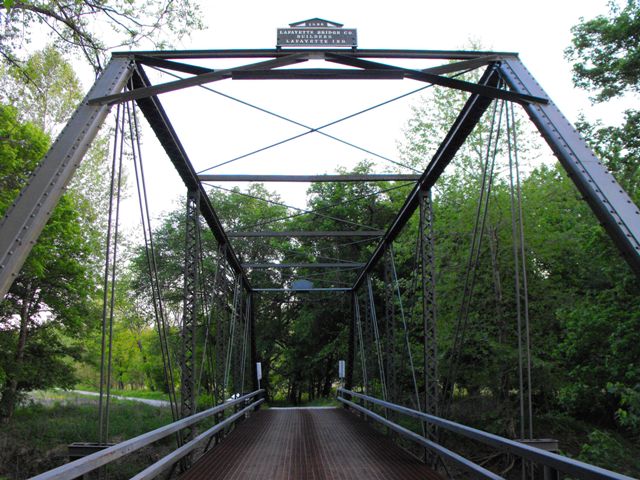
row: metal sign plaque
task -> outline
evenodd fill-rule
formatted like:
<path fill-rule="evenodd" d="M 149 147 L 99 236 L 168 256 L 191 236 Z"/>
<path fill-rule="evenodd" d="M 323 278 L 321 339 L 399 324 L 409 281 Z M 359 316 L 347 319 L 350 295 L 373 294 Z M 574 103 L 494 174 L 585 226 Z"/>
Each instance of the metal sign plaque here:
<path fill-rule="evenodd" d="M 307 20 L 290 24 L 290 28 L 279 28 L 277 32 L 277 47 L 340 47 L 353 48 L 357 46 L 357 33 L 356 29 L 345 28 L 340 24 L 317 18 Z"/>

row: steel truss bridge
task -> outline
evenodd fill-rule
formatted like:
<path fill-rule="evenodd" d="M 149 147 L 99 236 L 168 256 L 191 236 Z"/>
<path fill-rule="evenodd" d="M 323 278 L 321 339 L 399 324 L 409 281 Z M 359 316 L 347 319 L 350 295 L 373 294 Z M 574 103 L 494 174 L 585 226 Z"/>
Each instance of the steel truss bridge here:
<path fill-rule="evenodd" d="M 124 137 L 128 128 L 135 160 L 139 110 L 171 160 L 187 191 L 183 307 L 181 330 L 180 394 L 171 395 L 175 422 L 122 443 L 102 446 L 87 456 L 35 477 L 39 479 L 70 479 L 84 475 L 166 437 L 176 437 L 179 448 L 133 477 L 144 480 L 171 473 L 187 478 L 442 478 L 444 465 L 473 478 L 503 478 L 439 443 L 442 433 L 497 449 L 536 467 L 529 471 L 547 478 L 629 478 L 519 441 L 511 440 L 447 420 L 437 367 L 431 189 L 491 105 L 520 105 L 537 128 L 632 269 L 640 273 L 640 211 L 549 98 L 515 53 L 496 52 L 339 49 L 296 49 L 116 52 L 2 221 L 0 240 L 0 298 L 7 293 L 47 220 L 113 106 L 117 106 L 116 133 Z M 198 175 L 159 98 L 164 93 L 230 79 L 260 80 L 271 79 L 350 79 L 355 80 L 408 79 L 467 92 L 469 97 L 424 171 L 413 174 L 346 175 Z M 350 296 L 353 308 L 344 388 L 338 389 L 338 399 L 345 409 L 258 410 L 265 397 L 256 380 L 256 297 L 274 292 L 324 292 Z M 226 232 L 202 182 L 210 181 L 373 182 L 379 180 L 412 181 L 410 193 L 386 230 L 322 232 Z M 393 393 L 396 367 L 385 355 L 384 333 L 398 313 L 393 306 L 398 283 L 393 256 L 393 243 L 416 212 L 419 217 L 416 272 L 418 306 L 423 324 L 423 379 L 412 408 L 399 404 Z M 373 237 L 378 243 L 365 263 L 241 263 L 230 238 L 263 236 Z M 199 324 L 202 243 L 200 237 L 201 220 L 211 231 L 217 244 L 217 274 L 210 289 L 209 311 L 223 319 L 208 346 L 215 374 L 217 406 L 197 412 L 196 395 L 199 388 L 198 329 L 206 327 L 205 343 L 213 336 L 211 323 Z M 351 287 L 264 288 L 252 285 L 250 271 L 262 269 L 331 269 L 337 267 L 357 272 Z M 154 256 L 148 210 L 141 208 L 157 322 L 162 320 L 162 295 L 154 268 Z M 153 85 L 146 73 L 150 67 L 173 73 L 178 79 Z M 230 68 L 216 69 L 200 66 L 201 60 L 213 60 L 241 60 L 248 63 Z M 116 222 L 110 217 L 107 262 L 115 263 Z M 383 261 L 385 267 L 384 292 L 374 292 L 373 269 Z M 442 61 L 441 65 L 418 69 L 395 65 L 400 61 Z M 394 444 L 399 438 L 423 451 L 422 461 Z M 100 407 L 101 442 L 107 439 L 108 401 L 106 415 Z M 459 74 L 473 70 L 482 71 L 478 82 L 465 81 Z M 304 68 L 308 60 L 325 61 L 332 68 Z M 422 426 L 418 433 L 405 427 L 407 418 Z M 114 266 L 105 270 L 105 304 L 109 275 Z M 384 318 L 378 319 L 377 308 L 384 308 Z M 102 383 L 108 391 L 109 378 L 102 378 Z M 160 337 L 168 332 L 159 326 Z M 355 371 L 359 361 L 362 373 Z"/>

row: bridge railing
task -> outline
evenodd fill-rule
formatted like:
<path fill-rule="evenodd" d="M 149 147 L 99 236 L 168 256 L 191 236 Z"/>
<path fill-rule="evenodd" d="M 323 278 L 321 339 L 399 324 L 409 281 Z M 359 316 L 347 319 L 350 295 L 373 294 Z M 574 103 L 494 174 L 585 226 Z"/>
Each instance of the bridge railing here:
<path fill-rule="evenodd" d="M 264 390 L 260 389 L 235 399 L 230 399 L 224 403 L 117 444 L 34 477 L 30 480 L 70 480 L 81 476 L 173 434 L 233 407 L 241 408 L 225 419 L 194 438 L 136 475 L 133 479 L 140 480 L 153 478 L 196 449 L 201 443 L 235 423 L 264 402 L 263 394 Z"/>
<path fill-rule="evenodd" d="M 412 441 L 435 452 L 442 457 L 473 473 L 474 477 L 494 479 L 504 478 L 476 464 L 456 453 L 410 430 L 395 423 L 352 400 L 358 399 L 365 404 L 370 404 L 379 406 L 386 410 L 391 410 L 431 424 L 448 431 L 479 442 L 505 452 L 533 462 L 545 468 L 545 478 L 557 477 L 557 472 L 565 473 L 576 479 L 601 479 L 634 480 L 630 477 L 557 454 L 543 450 L 512 440 L 435 416 L 339 387 L 338 392 L 338 400 L 344 404 L 358 411 Z M 351 400 L 347 400 L 344 396 L 349 396 Z"/>

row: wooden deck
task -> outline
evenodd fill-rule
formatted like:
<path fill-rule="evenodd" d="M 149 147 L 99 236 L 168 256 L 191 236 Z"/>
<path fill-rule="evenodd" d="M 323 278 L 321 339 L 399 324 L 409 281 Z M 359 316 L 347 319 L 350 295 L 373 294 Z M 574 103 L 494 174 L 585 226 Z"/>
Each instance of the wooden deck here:
<path fill-rule="evenodd" d="M 249 419 L 238 426 L 224 441 L 201 457 L 181 478 L 185 480 L 214 479 L 285 479 L 296 480 L 347 479 L 441 479 L 435 473 L 418 460 L 395 445 L 385 436 L 375 430 L 357 416 L 341 408 L 329 409 L 275 409 L 256 412 Z"/>

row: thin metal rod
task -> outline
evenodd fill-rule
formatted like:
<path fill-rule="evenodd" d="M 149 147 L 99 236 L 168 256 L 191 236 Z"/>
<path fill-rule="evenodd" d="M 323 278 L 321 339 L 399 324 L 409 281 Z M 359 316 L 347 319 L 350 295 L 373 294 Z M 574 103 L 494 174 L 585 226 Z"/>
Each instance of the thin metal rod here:
<path fill-rule="evenodd" d="M 312 214 L 346 224 L 366 228 L 376 228 L 369 225 L 359 223 L 322 213 L 320 213 L 320 209 L 312 210 L 304 209 L 287 204 L 248 193 L 222 187 L 218 185 L 211 185 L 212 187 L 232 194 L 254 199 L 268 204 L 280 206 L 295 210 L 304 214 Z M 277 220 L 271 220 L 263 223 L 271 223 Z M 291 218 L 296 215 L 285 217 L 286 218 Z M 248 226 L 246 228 L 250 228 L 254 226 Z"/>
<path fill-rule="evenodd" d="M 517 332 L 518 360 L 519 409 L 520 419 L 519 426 L 520 434 L 520 438 L 525 439 L 525 413 L 524 398 L 523 361 L 522 330 L 522 315 L 520 282 L 520 267 L 518 243 L 518 237 L 516 223 L 515 188 L 515 178 L 514 180 L 511 134 L 509 130 L 510 122 L 507 123 L 508 137 L 509 171 L 510 205 L 512 236 L 512 244 L 514 267 L 514 281 L 516 310 Z M 509 114 L 506 119 L 509 120 Z"/>
<path fill-rule="evenodd" d="M 111 387 L 112 361 L 113 353 L 113 328 L 115 309 L 116 283 L 117 259 L 118 249 L 120 208 L 121 201 L 122 177 L 124 150 L 124 129 L 125 117 L 123 111 L 122 120 L 122 133 L 120 137 L 120 153 L 118 163 L 118 172 L 116 188 L 116 201 L 114 223 L 113 252 L 111 263 L 111 285 L 109 313 L 109 336 L 108 355 L 106 385 L 106 399 L 105 412 L 104 443 L 107 443 L 109 438 L 109 425 L 110 409 Z M 131 125 L 132 119 L 128 114 L 129 125 Z M 113 197 L 110 201 L 113 202 Z"/>
<path fill-rule="evenodd" d="M 116 114 L 116 120 L 113 152 L 109 196 L 110 194 L 106 240 L 105 259 L 103 282 L 103 298 L 101 340 L 100 378 L 99 401 L 99 430 L 98 437 L 100 443 L 104 443 L 104 413 L 103 408 L 104 380 L 105 374 L 104 369 L 106 350 L 106 331 L 107 319 L 108 297 L 108 285 L 111 245 L 111 237 L 113 206 L 113 192 L 115 184 L 117 160 L 118 140 L 118 136 L 120 132 L 120 119 L 121 109 L 119 105 Z"/>
<path fill-rule="evenodd" d="M 364 348 L 364 344 L 362 327 L 359 303 L 359 297 L 356 291 L 353 292 L 355 322 L 356 323 L 359 341 L 359 347 L 361 360 L 363 387 L 365 393 L 368 394 L 368 380 L 366 364 L 366 358 Z"/>
<path fill-rule="evenodd" d="M 281 217 L 260 222 L 244 227 L 245 228 L 254 228 L 272 224 L 276 222 L 311 214 L 318 214 L 318 212 L 324 212 L 336 207 L 354 203 L 358 201 L 377 196 L 384 193 L 397 190 L 412 185 L 409 183 L 404 183 L 399 185 L 395 185 L 391 187 L 379 190 L 373 193 L 358 196 L 345 200 L 310 210 L 306 210 L 295 207 L 289 207 L 300 212 Z M 350 222 L 344 219 L 339 219 L 336 217 L 332 217 L 342 223 L 358 225 L 362 226 L 362 225 L 354 222 Z M 366 228 L 375 228 L 371 226 L 366 226 Z M 215 186 L 213 187 L 222 189 L 223 188 Z M 264 198 L 263 201 L 268 202 Z"/>
<path fill-rule="evenodd" d="M 416 400 L 417 409 L 422 411 L 419 390 L 417 382 L 417 378 L 410 344 L 407 324 L 399 284 L 395 262 L 395 253 L 392 243 L 389 248 L 390 253 L 389 257 L 393 278 L 393 280 L 399 303 L 399 306 L 402 320 L 405 343 L 407 349 L 412 378 Z M 423 426 L 424 431 L 424 423 Z"/>
<path fill-rule="evenodd" d="M 169 388 L 169 397 L 173 421 L 178 419 L 178 408 L 173 371 L 169 349 L 166 339 L 166 326 L 162 293 L 158 278 L 158 272 L 149 205 L 140 142 L 139 127 L 135 103 L 132 108 L 134 123 L 134 128 L 131 135 L 135 140 L 132 151 L 134 155 L 134 168 L 142 228 L 145 245 L 145 254 L 147 262 L 154 311 L 159 340 L 165 378 Z"/>
<path fill-rule="evenodd" d="M 271 111 L 253 104 L 203 85 L 198 86 L 203 89 L 257 110 L 295 125 L 297 125 L 307 129 L 313 130 L 313 128 L 307 125 Z M 391 162 L 399 166 L 402 166 L 411 170 L 416 171 L 413 167 L 406 165 L 375 153 L 335 136 L 317 129 L 316 133 L 361 151 Z M 156 70 L 175 78 L 181 79 L 182 77 L 162 69 L 151 67 Z M 409 94 L 413 94 L 431 87 L 431 85 L 427 85 L 407 93 Z"/>
<path fill-rule="evenodd" d="M 356 112 L 333 121 L 314 128 L 305 126 L 308 130 L 300 134 L 295 135 L 245 154 L 217 164 L 204 170 L 197 172 L 200 174 L 253 155 L 300 138 L 315 132 L 318 132 L 329 127 L 345 121 L 396 101 L 411 95 L 420 90 L 418 89 L 395 97 L 379 103 L 375 105 Z M 345 143 L 357 149 L 402 167 L 417 171 L 415 168 L 407 166 L 394 160 L 371 151 L 362 148 L 347 142 L 340 140 L 341 143 Z"/>
<path fill-rule="evenodd" d="M 374 340 L 376 348 L 378 365 L 381 385 L 383 399 L 387 399 L 388 392 L 387 391 L 386 377 L 384 367 L 378 324 L 371 277 L 367 276 L 367 286 L 369 303 L 370 319 L 374 335 Z"/>
<path fill-rule="evenodd" d="M 528 281 L 526 264 L 524 222 L 524 218 L 522 204 L 522 195 L 520 178 L 518 148 L 517 139 L 517 133 L 514 108 L 512 103 L 510 107 L 513 142 L 516 179 L 516 185 L 517 201 L 519 217 L 520 242 L 523 284 L 524 313 L 525 333 L 525 342 L 527 365 L 527 379 L 528 387 L 527 391 L 528 399 L 529 438 L 534 438 L 533 425 L 532 386 L 532 377 L 531 358 L 530 335 L 529 301 L 528 288 Z M 509 113 L 507 111 L 507 119 Z"/>

